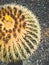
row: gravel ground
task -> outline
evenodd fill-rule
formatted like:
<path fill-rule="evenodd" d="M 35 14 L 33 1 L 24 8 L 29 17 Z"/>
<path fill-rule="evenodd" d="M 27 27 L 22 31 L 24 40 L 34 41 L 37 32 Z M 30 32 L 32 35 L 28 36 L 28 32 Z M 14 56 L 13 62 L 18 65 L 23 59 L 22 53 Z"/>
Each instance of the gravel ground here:
<path fill-rule="evenodd" d="M 24 61 L 23 60 L 23 65 L 49 65 L 49 0 L 0 0 L 0 4 L 14 3 L 17 3 L 27 7 L 29 9 L 36 15 L 39 21 L 41 28 L 41 39 L 40 44 L 38 48 L 34 53 L 34 55 L 33 55 L 28 59 Z M 8 65 L 8 64 L 7 63 L 7 65 Z"/>

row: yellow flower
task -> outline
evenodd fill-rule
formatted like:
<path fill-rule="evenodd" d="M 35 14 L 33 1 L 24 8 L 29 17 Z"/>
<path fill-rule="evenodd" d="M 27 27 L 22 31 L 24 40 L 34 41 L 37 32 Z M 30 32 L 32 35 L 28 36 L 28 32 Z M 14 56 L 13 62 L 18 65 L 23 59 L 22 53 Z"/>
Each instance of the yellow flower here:
<path fill-rule="evenodd" d="M 5 15 L 5 20 L 9 20 L 10 18 L 10 16 L 9 15 Z"/>

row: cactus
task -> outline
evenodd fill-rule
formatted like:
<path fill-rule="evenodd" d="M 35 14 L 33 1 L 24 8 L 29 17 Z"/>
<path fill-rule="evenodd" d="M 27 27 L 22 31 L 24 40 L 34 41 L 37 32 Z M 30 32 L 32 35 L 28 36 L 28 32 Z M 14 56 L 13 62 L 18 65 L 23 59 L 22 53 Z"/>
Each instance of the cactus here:
<path fill-rule="evenodd" d="M 5 4 L 7 5 L 2 6 L 4 5 L 0 6 L 0 60 L 4 62 L 7 61 L 9 62 L 21 60 L 28 58 L 32 55 L 37 48 L 40 40 L 40 35 L 41 37 L 40 32 L 40 26 L 38 21 L 36 17 L 33 12 L 32 12 L 27 8 L 24 6 L 17 4 Z"/>

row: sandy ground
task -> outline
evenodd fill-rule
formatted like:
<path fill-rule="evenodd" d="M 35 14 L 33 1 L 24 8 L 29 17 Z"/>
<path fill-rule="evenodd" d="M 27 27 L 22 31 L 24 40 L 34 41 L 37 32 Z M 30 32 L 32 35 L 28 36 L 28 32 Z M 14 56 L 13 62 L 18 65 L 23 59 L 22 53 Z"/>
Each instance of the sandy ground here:
<path fill-rule="evenodd" d="M 49 0 L 0 0 L 0 6 L 2 4 L 13 3 L 17 3 L 27 7 L 29 9 L 36 15 L 39 21 L 41 28 L 41 39 L 40 44 L 38 48 L 34 53 L 34 55 L 33 55 L 27 60 L 23 61 L 23 65 L 49 65 Z M 0 64 L 2 65 L 1 62 Z M 8 65 L 8 64 L 7 63 L 7 65 Z M 12 63 L 12 65 L 13 65 L 13 64 Z M 15 63 L 15 65 L 16 65 L 16 64 Z"/>

